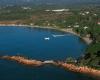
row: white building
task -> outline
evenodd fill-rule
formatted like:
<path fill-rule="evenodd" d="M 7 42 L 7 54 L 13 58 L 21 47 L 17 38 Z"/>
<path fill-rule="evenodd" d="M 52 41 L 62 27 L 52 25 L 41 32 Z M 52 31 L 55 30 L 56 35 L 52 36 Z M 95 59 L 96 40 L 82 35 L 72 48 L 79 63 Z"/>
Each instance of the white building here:
<path fill-rule="evenodd" d="M 69 28 L 71 28 L 71 26 L 66 26 Z"/>
<path fill-rule="evenodd" d="M 30 7 L 23 7 L 21 8 L 25 10 L 32 9 Z"/>
<path fill-rule="evenodd" d="M 88 14 L 91 12 L 87 11 L 84 13 Z"/>
<path fill-rule="evenodd" d="M 81 13 L 79 14 L 84 16 L 85 14 L 86 13 Z"/>
<path fill-rule="evenodd" d="M 74 25 L 75 28 L 78 28 L 80 26 L 78 25 Z"/>
<path fill-rule="evenodd" d="M 88 27 L 86 26 L 84 27 L 85 31 Z"/>
<path fill-rule="evenodd" d="M 69 11 L 69 9 L 56 9 L 54 10 L 46 10 L 44 11 L 49 11 L 58 12 Z"/>
<path fill-rule="evenodd" d="M 97 14 L 94 14 L 94 16 L 97 16 Z"/>
<path fill-rule="evenodd" d="M 99 25 L 100 25 L 100 22 L 96 23 Z"/>

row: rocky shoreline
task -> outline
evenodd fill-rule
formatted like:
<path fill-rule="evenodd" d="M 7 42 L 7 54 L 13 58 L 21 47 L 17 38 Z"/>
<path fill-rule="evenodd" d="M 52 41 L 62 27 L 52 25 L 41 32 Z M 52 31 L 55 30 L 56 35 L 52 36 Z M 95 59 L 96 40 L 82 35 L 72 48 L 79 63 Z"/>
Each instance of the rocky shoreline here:
<path fill-rule="evenodd" d="M 70 71 L 80 73 L 89 75 L 96 78 L 96 79 L 100 79 L 100 70 L 97 70 L 86 66 L 82 66 L 81 68 L 81 66 L 77 66 L 73 64 L 63 63 L 62 61 L 61 66 L 62 67 Z"/>
<path fill-rule="evenodd" d="M 3 56 L 1 57 L 0 58 L 0 59 L 11 60 L 11 61 L 15 61 L 21 64 L 31 66 L 41 66 L 46 64 L 50 64 L 57 65 L 57 62 L 56 62 L 52 60 L 41 61 L 37 60 L 28 59 L 20 56 Z"/>
<path fill-rule="evenodd" d="M 82 66 L 77 66 L 73 64 L 70 64 L 65 62 L 59 61 L 55 61 L 51 60 L 41 61 L 29 59 L 19 56 L 4 56 L 0 57 L 0 59 L 1 59 L 13 61 L 15 61 L 21 64 L 25 65 L 38 67 L 41 66 L 48 64 L 54 65 L 60 67 L 61 67 L 70 71 L 80 73 L 85 74 L 96 77 L 100 79 L 100 70 L 93 69 L 86 66 L 80 67 Z"/>

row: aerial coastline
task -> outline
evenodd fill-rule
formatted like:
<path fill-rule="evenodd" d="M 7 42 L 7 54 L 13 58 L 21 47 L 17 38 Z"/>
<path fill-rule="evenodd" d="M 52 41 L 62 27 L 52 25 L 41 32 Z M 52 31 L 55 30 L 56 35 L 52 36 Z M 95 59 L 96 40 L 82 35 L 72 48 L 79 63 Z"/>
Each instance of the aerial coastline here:
<path fill-rule="evenodd" d="M 21 66 L 18 73 L 17 77 L 15 72 L 14 74 L 15 78 L 19 80 L 21 79 L 19 74 L 27 74 L 22 76 L 20 76 L 24 78 L 21 80 L 28 80 L 34 76 L 39 77 L 36 79 L 34 78 L 34 80 L 62 80 L 66 80 L 66 77 L 71 80 L 75 77 L 75 80 L 100 80 L 100 7 L 99 5 L 100 1 L 94 1 L 95 3 L 96 4 L 92 3 L 92 0 L 89 3 L 87 0 L 84 2 L 86 2 L 84 6 L 82 6 L 83 1 L 79 1 L 82 3 L 77 3 L 75 0 L 76 6 L 75 8 L 73 3 L 73 5 L 68 4 L 72 7 L 68 7 L 66 3 L 66 5 L 61 4 L 63 3 L 58 3 L 63 6 L 54 5 L 48 2 L 49 0 L 43 2 L 49 3 L 47 4 L 40 4 L 36 3 L 40 6 L 36 6 L 30 1 L 28 2 L 32 3 L 32 6 L 28 5 L 27 6 L 22 2 L 24 5 L 13 5 L 7 4 L 9 5 L 0 6 L 0 31 L 1 35 L 0 42 L 1 47 L 0 49 L 0 53 L 1 70 L 0 68 L 1 75 L 4 71 L 3 77 L 4 75 L 6 79 L 3 79 L 2 75 L 0 76 L 0 80 L 6 80 L 7 75 L 9 78 L 12 71 L 16 72 L 17 68 L 19 68 L 20 64 L 25 66 Z M 26 72 L 22 71 L 24 67 L 29 67 L 29 69 L 31 69 L 30 67 L 34 68 L 34 70 L 29 71 L 25 69 Z M 53 67 L 60 68 L 58 73 L 60 74 L 56 74 L 57 72 L 55 68 L 53 69 L 50 68 Z M 50 72 L 46 73 L 44 69 L 46 65 L 46 69 L 49 69 Z M 54 1 L 53 3 L 57 3 L 60 1 L 54 0 L 50 0 L 51 2 Z M 14 66 L 13 63 L 9 64 L 10 61 L 15 62 Z M 72 72 L 72 74 L 70 74 L 69 72 L 67 76 L 67 71 Z M 39 67 L 39 70 L 36 71 L 36 67 L 37 68 Z M 9 34 L 8 30 L 12 32 Z M 46 78 L 46 74 L 48 74 L 47 78 L 47 79 Z M 16 67 L 16 66 L 18 62 L 18 67 Z M 15 69 L 12 69 L 13 65 Z M 31 71 L 32 71 L 32 75 L 30 75 Z M 43 74 L 41 78 L 41 72 Z M 51 73 L 52 71 L 53 73 L 53 77 Z M 43 1 L 39 0 L 37 0 L 41 2 Z M 11 69 L 7 67 L 9 67 L 10 65 Z M 40 71 L 39 71 L 40 69 L 44 72 Z M 60 69 L 64 69 L 62 70 L 60 72 Z M 63 71 L 66 71 L 65 74 Z M 2 0 L 1 2 L 0 4 L 2 4 Z M 7 65 L 9 66 L 5 66 L 5 64 Z M 6 73 L 6 69 L 8 70 Z M 36 76 L 37 74 L 38 72 L 38 76 Z M 78 41 L 79 43 L 75 42 Z M 59 56 L 60 58 L 56 57 Z M 11 80 L 10 78 L 7 79 Z M 20 2 L 17 3 L 20 4 Z M 40 68 L 43 67 L 43 69 Z M 68 0 L 63 0 L 66 1 Z M 72 3 L 74 2 L 69 2 Z M 68 33 L 69 35 L 66 34 Z M 58 44 L 61 43 L 60 45 Z M 53 53 L 53 58 L 52 56 Z"/>

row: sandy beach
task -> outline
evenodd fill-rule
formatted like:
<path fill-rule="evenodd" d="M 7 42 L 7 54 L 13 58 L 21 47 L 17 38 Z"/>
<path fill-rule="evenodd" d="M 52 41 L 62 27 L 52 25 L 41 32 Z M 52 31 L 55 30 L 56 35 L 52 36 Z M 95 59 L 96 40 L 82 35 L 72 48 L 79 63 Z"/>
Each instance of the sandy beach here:
<path fill-rule="evenodd" d="M 81 37 L 80 34 L 79 34 L 75 32 L 74 32 L 72 28 L 61 28 L 49 26 L 41 26 L 35 25 L 37 26 L 29 25 L 17 24 L 0 24 L 0 26 L 13 26 L 11 27 L 15 26 L 20 27 L 25 27 L 38 28 L 47 29 L 51 29 L 65 32 L 70 33 L 74 35 L 78 36 L 82 39 L 88 44 L 92 43 L 92 39 L 91 39 L 88 37 Z"/>

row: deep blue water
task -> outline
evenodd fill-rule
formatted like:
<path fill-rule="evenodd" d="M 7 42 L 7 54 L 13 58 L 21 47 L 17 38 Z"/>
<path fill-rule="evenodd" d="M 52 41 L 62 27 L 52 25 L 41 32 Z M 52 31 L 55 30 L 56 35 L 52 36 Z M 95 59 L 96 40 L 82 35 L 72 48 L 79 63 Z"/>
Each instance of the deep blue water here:
<path fill-rule="evenodd" d="M 22 55 L 33 59 L 44 60 L 65 60 L 66 58 L 71 56 L 72 57 L 77 58 L 84 53 L 85 50 L 87 46 L 85 42 L 83 41 L 78 37 L 72 34 L 68 33 L 60 32 L 55 30 L 41 29 L 35 28 L 17 27 L 0 27 L 0 56 L 3 55 Z M 93 80 L 93 79 L 85 75 L 71 72 L 68 71 L 57 67 L 48 65 L 40 67 L 30 67 L 21 65 L 11 61 L 1 60 L 0 61 L 0 80 Z M 64 35 L 66 36 L 57 37 L 53 37 L 54 33 L 56 35 Z M 50 38 L 50 40 L 46 40 L 43 38 L 48 37 Z"/>

